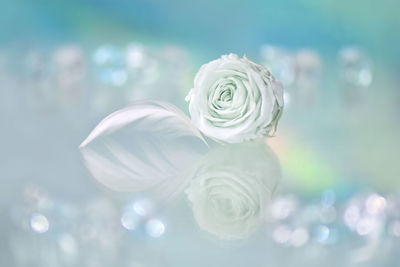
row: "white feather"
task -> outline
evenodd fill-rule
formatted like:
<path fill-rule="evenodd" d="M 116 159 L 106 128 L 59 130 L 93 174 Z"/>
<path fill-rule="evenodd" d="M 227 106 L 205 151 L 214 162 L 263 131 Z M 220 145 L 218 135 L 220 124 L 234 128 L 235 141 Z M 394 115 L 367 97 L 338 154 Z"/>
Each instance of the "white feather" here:
<path fill-rule="evenodd" d="M 137 102 L 131 106 L 113 113 L 100 122 L 79 147 L 85 164 L 92 176 L 99 182 L 112 190 L 130 192 L 149 191 L 162 198 L 170 197 L 183 190 L 188 181 L 188 174 L 197 161 L 208 149 L 206 142 L 199 131 L 191 123 L 188 117 L 176 107 L 167 103 L 156 101 Z"/>

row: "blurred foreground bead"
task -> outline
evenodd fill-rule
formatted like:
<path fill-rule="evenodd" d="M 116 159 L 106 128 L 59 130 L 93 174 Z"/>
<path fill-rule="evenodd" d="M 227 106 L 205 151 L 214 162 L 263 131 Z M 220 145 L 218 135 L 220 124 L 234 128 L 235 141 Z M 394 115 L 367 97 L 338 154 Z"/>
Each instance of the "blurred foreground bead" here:
<path fill-rule="evenodd" d="M 377 214 L 383 212 L 386 207 L 386 199 L 383 197 L 376 194 L 371 194 L 367 199 L 365 203 L 366 209 L 368 213 L 373 214 Z"/>
<path fill-rule="evenodd" d="M 349 85 L 366 87 L 370 85 L 372 81 L 372 75 L 371 64 L 368 58 L 363 54 L 361 50 L 355 47 L 348 47 L 340 50 L 338 57 L 339 58 L 340 70 L 342 75 L 342 79 Z"/>
<path fill-rule="evenodd" d="M 128 68 L 139 68 L 143 66 L 145 62 L 145 51 L 144 46 L 138 43 L 132 43 L 127 47 L 126 52 L 126 59 Z"/>
<path fill-rule="evenodd" d="M 288 51 L 281 47 L 268 45 L 261 46 L 260 56 L 261 55 L 262 64 L 270 69 L 272 74 L 282 83 L 285 89 L 284 95 L 285 101 L 285 107 L 290 102 L 286 99 L 290 97 L 297 100 L 295 104 L 304 108 L 307 108 L 314 104 L 318 95 L 322 78 L 322 62 L 318 53 L 309 49 L 304 49 L 294 52 Z"/>
<path fill-rule="evenodd" d="M 294 81 L 295 77 L 295 62 L 293 57 L 286 51 L 282 47 L 267 45 L 262 46 L 260 51 L 262 63 L 265 66 L 270 69 L 271 73 L 276 77 L 276 79 L 280 81 L 285 88 L 291 86 Z"/>
<path fill-rule="evenodd" d="M 400 221 L 398 220 L 391 222 L 390 228 L 391 234 L 392 234 L 396 237 L 400 237 Z"/>
<path fill-rule="evenodd" d="M 164 234 L 165 230 L 165 225 L 161 220 L 155 219 L 150 219 L 146 224 L 146 231 L 148 235 L 154 238 L 156 238 L 160 237 Z"/>
<path fill-rule="evenodd" d="M 318 54 L 312 50 L 304 49 L 297 52 L 295 56 L 296 68 L 296 82 L 299 83 L 310 86 L 314 85 L 320 81 L 322 72 L 322 62 Z"/>
<path fill-rule="evenodd" d="M 38 233 L 44 233 L 48 231 L 49 229 L 49 222 L 47 218 L 43 215 L 39 213 L 35 213 L 31 215 L 30 223 L 32 230 Z"/>
<path fill-rule="evenodd" d="M 128 204 L 123 211 L 120 221 L 122 226 L 129 231 L 136 230 L 141 227 L 144 222 L 154 211 L 155 207 L 155 203 L 151 200 L 147 198 L 140 198 Z"/>
<path fill-rule="evenodd" d="M 330 236 L 330 230 L 327 226 L 323 225 L 321 225 L 317 227 L 315 233 L 315 238 L 317 242 L 322 243 L 327 243 Z"/>
<path fill-rule="evenodd" d="M 270 208 L 270 212 L 273 219 L 278 220 L 282 220 L 287 218 L 296 210 L 298 203 L 297 205 L 297 200 L 292 196 L 280 196 L 275 200 L 274 200 L 269 208 Z"/>
<path fill-rule="evenodd" d="M 140 224 L 140 218 L 133 210 L 129 209 L 125 211 L 124 211 L 121 217 L 120 221 L 122 226 L 129 231 L 135 230 Z"/>
<path fill-rule="evenodd" d="M 373 77 L 371 64 L 369 59 L 365 56 L 361 50 L 355 47 L 349 47 L 341 50 L 338 55 L 339 67 L 339 71 L 342 85 L 343 95 L 343 102 L 350 108 L 358 107 L 360 104 L 364 103 L 365 98 L 370 94 L 367 94 L 367 88 L 371 85 Z"/>
<path fill-rule="evenodd" d="M 80 47 L 73 45 L 66 45 L 58 48 L 54 51 L 53 56 L 53 61 L 55 69 L 55 86 L 58 91 L 58 101 L 62 104 L 72 104 L 80 102 L 83 94 L 83 83 L 86 73 L 86 69 L 83 52 Z"/>
<path fill-rule="evenodd" d="M 44 52 L 32 49 L 27 52 L 25 57 L 24 68 L 25 79 L 22 81 L 25 82 L 24 90 L 25 88 L 27 91 L 25 95 L 27 98 L 26 100 L 29 106 L 35 109 L 39 109 L 48 108 L 54 105 L 55 101 L 55 96 L 54 87 L 52 87 L 51 79 L 52 75 L 51 64 L 49 64 L 48 55 Z"/>
<path fill-rule="evenodd" d="M 291 245 L 293 245 L 295 247 L 299 247 L 304 245 L 308 242 L 309 238 L 309 233 L 307 229 L 302 227 L 298 228 L 297 228 L 292 232 L 291 237 Z"/>
<path fill-rule="evenodd" d="M 334 204 L 336 199 L 335 192 L 331 190 L 325 190 L 321 195 L 321 205 L 324 207 L 330 207 Z"/>
<path fill-rule="evenodd" d="M 356 232 L 360 235 L 367 235 L 372 233 L 378 229 L 380 223 L 378 219 L 374 217 L 366 216 L 365 216 L 358 221 L 356 228 Z"/>
<path fill-rule="evenodd" d="M 351 205 L 346 208 L 344 215 L 344 221 L 347 226 L 351 229 L 353 229 L 355 228 L 360 217 L 360 212 L 359 208 L 355 205 Z"/>
<path fill-rule="evenodd" d="M 320 90 L 322 77 L 322 62 L 318 54 L 312 50 L 304 49 L 299 51 L 295 55 L 295 78 L 293 86 L 293 93 L 297 103 L 303 107 L 308 108 L 314 104 L 318 96 Z"/>
<path fill-rule="evenodd" d="M 286 225 L 280 225 L 273 231 L 272 236 L 273 240 L 278 243 L 283 244 L 287 243 L 290 239 L 290 237 L 292 233 L 290 228 Z"/>
<path fill-rule="evenodd" d="M 92 59 L 94 64 L 95 70 L 96 79 L 104 84 L 118 87 L 123 86 L 126 82 L 128 77 L 126 71 L 125 66 L 125 62 L 123 54 L 118 48 L 108 45 L 101 45 L 93 54 Z"/>
<path fill-rule="evenodd" d="M 71 234 L 67 233 L 64 233 L 59 237 L 58 242 L 60 249 L 64 256 L 68 261 L 76 260 L 79 249 L 79 248 L 78 244 L 76 240 Z"/>
<path fill-rule="evenodd" d="M 140 216 L 149 216 L 153 211 L 154 207 L 154 203 L 149 199 L 137 199 L 133 204 L 133 210 Z"/>

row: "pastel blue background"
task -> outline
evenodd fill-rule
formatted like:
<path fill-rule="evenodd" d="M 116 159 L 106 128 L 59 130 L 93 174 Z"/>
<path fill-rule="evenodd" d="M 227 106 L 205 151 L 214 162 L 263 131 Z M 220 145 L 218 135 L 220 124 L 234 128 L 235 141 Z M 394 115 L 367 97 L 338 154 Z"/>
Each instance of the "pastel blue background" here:
<path fill-rule="evenodd" d="M 52 43 L 76 41 L 90 44 L 94 42 L 120 42 L 147 39 L 154 43 L 177 42 L 214 56 L 229 51 L 251 54 L 263 43 L 283 44 L 289 47 L 313 47 L 327 53 L 333 53 L 343 45 L 354 44 L 360 45 L 370 53 L 394 63 L 398 62 L 400 54 L 398 47 L 400 43 L 398 11 L 400 7 L 400 3 L 394 0 L 374 1 L 369 0 L 333 1 L 291 0 L 287 1 L 269 0 L 231 1 L 227 0 L 185 1 L 174 0 L 166 1 L 157 0 L 139 1 L 120 0 L 116 1 L 104 0 L 87 0 L 55 1 L 39 0 L 27 1 L 20 0 L 12 1 L 2 0 L 0 12 L 0 40 L 3 45 L 18 45 L 30 43 L 36 44 L 46 42 Z"/>
<path fill-rule="evenodd" d="M 173 266 L 259 266 L 270 263 L 274 266 L 396 266 L 400 237 L 400 215 L 392 210 L 399 206 L 400 170 L 398 152 L 400 148 L 400 48 L 400 1 L 394 0 L 296 0 L 205 0 L 201 1 L 165 0 L 0 0 L 0 219 L 0 266 L 7 266 Z M 166 219 L 166 235 L 156 241 L 146 236 L 145 232 L 129 232 L 120 225 L 121 206 L 137 200 L 132 196 L 114 193 L 93 181 L 81 161 L 78 146 L 101 120 L 112 112 L 129 104 L 133 92 L 136 98 L 148 97 L 171 102 L 188 113 L 184 97 L 193 84 L 193 78 L 201 65 L 231 51 L 261 63 L 260 48 L 266 44 L 285 48 L 292 57 L 303 49 L 314 52 L 321 64 L 308 78 L 320 75 L 312 91 L 298 92 L 294 86 L 286 88 L 289 97 L 275 137 L 267 141 L 280 159 L 283 171 L 282 192 L 297 199 L 299 213 L 317 207 L 326 192 L 335 197 L 338 205 L 335 221 L 326 228 L 318 218 L 306 227 L 310 234 L 308 243 L 300 248 L 275 243 L 271 238 L 271 229 L 266 229 L 245 244 L 226 245 L 204 237 L 191 216 L 191 211 L 186 202 L 169 210 L 160 212 Z M 376 235 L 359 235 L 343 226 L 343 208 L 352 200 L 363 208 L 370 193 L 385 197 L 388 209 L 377 219 L 390 225 L 396 219 L 398 224 L 395 232 L 388 226 Z M 373 74 L 366 87 L 349 86 L 343 79 L 337 54 L 350 45 L 362 51 L 371 64 L 365 68 Z M 135 73 L 121 62 L 128 44 L 143 44 L 145 64 L 134 67 Z M 50 224 L 49 232 L 41 235 L 28 222 L 37 211 L 48 217 Z M 72 237 L 78 243 L 75 261 L 64 263 L 63 241 L 59 234 L 67 234 L 67 251 Z M 111 64 L 96 65 L 94 57 L 105 45 L 112 57 Z M 79 243 L 82 235 L 79 227 L 86 224 L 97 231 L 92 241 Z M 130 77 L 121 85 L 107 83 L 111 75 L 122 72 Z M 35 205 L 44 199 L 50 202 L 50 208 L 41 210 Z M 321 233 L 314 233 L 314 225 L 326 238 L 334 237 L 327 243 L 318 242 Z M 60 214 L 69 208 L 75 212 L 75 220 Z M 339 232 L 343 230 L 342 236 L 326 235 L 326 229 Z M 355 254 L 365 256 L 366 261 L 352 262 Z M 371 243 L 377 246 L 363 252 L 358 248 Z M 297 93 L 307 99 L 305 106 L 295 97 Z M 297 223 L 296 216 L 282 223 Z M 112 246 L 103 248 L 99 239 Z M 118 242 L 104 228 L 119 237 Z"/>

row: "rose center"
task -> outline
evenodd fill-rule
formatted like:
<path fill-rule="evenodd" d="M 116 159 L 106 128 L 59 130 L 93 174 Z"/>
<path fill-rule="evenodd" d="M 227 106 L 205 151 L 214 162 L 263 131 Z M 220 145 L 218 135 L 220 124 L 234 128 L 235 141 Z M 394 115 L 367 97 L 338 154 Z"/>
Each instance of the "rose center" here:
<path fill-rule="evenodd" d="M 224 217 L 227 218 L 233 218 L 235 217 L 235 213 L 233 204 L 231 199 L 227 198 L 217 198 L 212 200 L 213 202 L 214 208 L 216 211 L 218 213 Z"/>
<path fill-rule="evenodd" d="M 230 102 L 232 101 L 233 93 L 231 88 L 227 88 L 221 92 L 219 97 L 218 100 L 221 101 L 226 102 Z"/>

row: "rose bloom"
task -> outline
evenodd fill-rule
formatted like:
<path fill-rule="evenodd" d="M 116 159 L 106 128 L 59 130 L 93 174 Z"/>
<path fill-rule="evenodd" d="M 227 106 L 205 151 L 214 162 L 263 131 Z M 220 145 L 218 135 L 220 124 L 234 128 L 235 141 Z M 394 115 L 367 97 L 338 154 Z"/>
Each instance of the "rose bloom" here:
<path fill-rule="evenodd" d="M 194 87 L 189 93 L 185 100 L 190 101 L 189 108 L 192 122 L 206 135 L 220 141 L 230 143 L 235 143 L 267 136 L 273 136 L 283 109 L 283 89 L 280 83 L 276 81 L 269 71 L 264 67 L 251 61 L 246 58 L 239 58 L 236 54 L 224 55 L 219 59 L 212 61 L 202 66 L 195 77 L 194 83 Z"/>
<path fill-rule="evenodd" d="M 187 196 L 193 209 L 194 216 L 200 228 L 222 239 L 230 240 L 245 238 L 258 229 L 265 219 L 267 209 L 281 176 L 279 161 L 274 154 L 264 143 L 252 142 L 223 146 L 219 146 L 208 154 L 195 173 L 191 184 L 186 191 Z"/>

